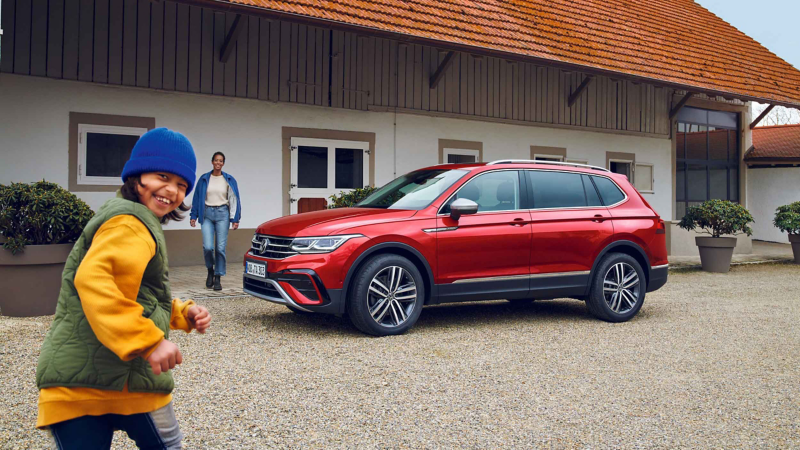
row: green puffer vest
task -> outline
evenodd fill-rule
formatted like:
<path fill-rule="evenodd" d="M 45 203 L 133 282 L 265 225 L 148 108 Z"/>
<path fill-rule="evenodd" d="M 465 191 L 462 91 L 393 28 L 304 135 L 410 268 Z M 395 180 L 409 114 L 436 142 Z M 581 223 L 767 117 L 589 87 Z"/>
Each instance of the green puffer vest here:
<path fill-rule="evenodd" d="M 107 220 L 119 215 L 133 215 L 146 225 L 156 242 L 156 253 L 147 266 L 136 301 L 144 307 L 143 316 L 151 319 L 168 338 L 172 301 L 168 277 L 168 261 L 163 231 L 159 220 L 148 208 L 143 205 L 120 198 L 118 193 L 118 198 L 107 201 L 89 222 L 74 246 L 66 262 L 54 320 L 43 344 L 38 364 L 36 380 L 39 389 L 54 387 L 82 387 L 122 391 L 126 383 L 130 392 L 157 392 L 168 393 L 173 390 L 174 383 L 170 372 L 154 375 L 148 362 L 142 356 L 129 361 L 123 361 L 97 339 L 84 314 L 79 296 L 74 285 L 75 274 L 91 245 L 95 233 Z"/>

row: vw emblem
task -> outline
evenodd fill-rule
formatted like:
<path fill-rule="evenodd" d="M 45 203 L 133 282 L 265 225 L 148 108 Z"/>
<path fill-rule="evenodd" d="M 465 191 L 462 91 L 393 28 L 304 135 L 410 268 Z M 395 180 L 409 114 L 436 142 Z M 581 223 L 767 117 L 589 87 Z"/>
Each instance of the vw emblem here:
<path fill-rule="evenodd" d="M 267 250 L 268 247 L 270 242 L 269 239 L 269 238 L 264 237 L 260 244 L 260 252 L 263 253 Z"/>

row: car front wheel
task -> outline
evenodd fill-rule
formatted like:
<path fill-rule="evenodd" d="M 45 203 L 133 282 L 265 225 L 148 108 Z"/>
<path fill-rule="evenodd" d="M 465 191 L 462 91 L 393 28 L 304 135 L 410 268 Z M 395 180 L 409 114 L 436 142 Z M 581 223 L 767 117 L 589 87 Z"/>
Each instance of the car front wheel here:
<path fill-rule="evenodd" d="M 412 262 L 402 256 L 391 254 L 383 254 L 368 260 L 359 270 L 354 281 L 352 293 L 347 304 L 348 314 L 354 326 L 365 333 L 377 336 L 395 335 L 404 333 L 415 324 L 420 315 L 425 296 L 424 282 L 418 269 Z"/>
<path fill-rule="evenodd" d="M 636 315 L 644 302 L 646 290 L 646 281 L 643 270 L 637 260 L 629 255 L 621 253 L 612 253 L 605 256 L 596 269 L 591 288 L 590 294 L 586 302 L 591 313 L 599 319 L 611 322 L 623 322 L 629 320 Z"/>

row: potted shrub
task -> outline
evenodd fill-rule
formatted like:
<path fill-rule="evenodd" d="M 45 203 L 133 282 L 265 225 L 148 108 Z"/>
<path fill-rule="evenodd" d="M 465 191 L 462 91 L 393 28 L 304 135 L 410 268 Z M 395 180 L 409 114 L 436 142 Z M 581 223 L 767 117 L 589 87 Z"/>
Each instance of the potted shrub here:
<path fill-rule="evenodd" d="M 374 192 L 376 188 L 369 186 L 362 188 L 357 188 L 350 191 L 343 191 L 335 195 L 329 197 L 331 201 L 328 206 L 329 209 L 348 207 L 351 207 L 364 199 Z"/>
<path fill-rule="evenodd" d="M 87 205 L 73 194 L 54 183 L 42 181 L 29 184 L 23 183 L 13 183 L 9 185 L 0 185 L 0 233 L 4 246 L 0 253 L 0 315 L 22 317 L 54 314 L 60 288 L 63 268 L 74 243 L 94 213 Z"/>
<path fill-rule="evenodd" d="M 795 261 L 796 263 L 800 263 L 800 201 L 785 205 L 777 208 L 773 224 L 782 231 L 788 233 L 790 243 L 791 243 Z"/>
<path fill-rule="evenodd" d="M 696 236 L 696 243 L 699 249 L 702 267 L 705 271 L 725 273 L 729 270 L 733 252 L 737 239 L 733 237 L 723 237 L 723 235 L 730 235 L 743 234 L 752 235 L 752 229 L 747 225 L 755 220 L 748 210 L 739 204 L 724 200 L 709 200 L 699 205 L 690 207 L 678 226 L 690 231 L 700 228 L 702 233 L 710 234 L 712 237 Z"/>

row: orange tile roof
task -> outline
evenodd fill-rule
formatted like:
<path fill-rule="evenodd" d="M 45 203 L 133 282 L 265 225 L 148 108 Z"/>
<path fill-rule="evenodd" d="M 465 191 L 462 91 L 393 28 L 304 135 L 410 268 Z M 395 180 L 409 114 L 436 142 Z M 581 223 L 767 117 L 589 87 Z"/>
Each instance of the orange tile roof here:
<path fill-rule="evenodd" d="M 784 125 L 780 126 L 757 127 L 752 131 L 753 149 L 745 155 L 745 160 L 762 159 L 791 158 L 800 159 L 800 125 Z"/>
<path fill-rule="evenodd" d="M 657 84 L 692 87 L 700 91 L 745 99 L 755 99 L 800 107 L 800 72 L 743 33 L 691 0 L 330 0 L 220 0 L 226 2 L 283 13 L 408 36 L 429 41 L 439 41 L 441 46 L 473 47 L 495 52 L 518 55 L 650 80 Z"/>

